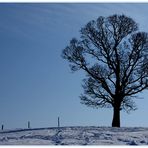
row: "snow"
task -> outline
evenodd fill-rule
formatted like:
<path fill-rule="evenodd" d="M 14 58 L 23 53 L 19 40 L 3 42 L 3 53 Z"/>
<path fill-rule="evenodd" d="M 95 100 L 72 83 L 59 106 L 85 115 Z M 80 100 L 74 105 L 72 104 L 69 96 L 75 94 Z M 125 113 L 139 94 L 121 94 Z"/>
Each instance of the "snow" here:
<path fill-rule="evenodd" d="M 104 127 L 92 127 L 90 126 L 84 127 L 78 126 L 80 127 L 62 127 L 58 128 L 54 127 L 50 128 L 44 128 L 28 129 L 24 129 L 6 130 L 0 131 L 0 145 L 148 145 L 148 128 L 140 127 L 127 127 L 129 128 L 124 127 L 120 128 Z"/>

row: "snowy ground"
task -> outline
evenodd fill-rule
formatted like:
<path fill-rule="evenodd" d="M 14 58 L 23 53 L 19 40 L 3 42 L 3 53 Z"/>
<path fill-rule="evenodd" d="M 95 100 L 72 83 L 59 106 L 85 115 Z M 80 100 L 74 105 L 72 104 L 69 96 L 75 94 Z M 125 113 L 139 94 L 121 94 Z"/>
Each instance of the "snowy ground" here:
<path fill-rule="evenodd" d="M 52 145 L 148 145 L 148 128 L 121 128 L 101 127 L 62 127 L 60 128 L 48 128 L 28 129 L 8 130 L 0 131 L 0 145 Z"/>

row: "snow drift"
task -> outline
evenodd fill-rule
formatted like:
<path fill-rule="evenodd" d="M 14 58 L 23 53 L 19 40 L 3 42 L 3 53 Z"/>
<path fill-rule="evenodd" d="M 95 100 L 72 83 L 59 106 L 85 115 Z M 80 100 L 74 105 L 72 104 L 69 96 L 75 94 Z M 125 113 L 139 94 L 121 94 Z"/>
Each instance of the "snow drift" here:
<path fill-rule="evenodd" d="M 148 145 L 148 128 L 136 127 L 125 128 L 125 127 L 121 128 L 103 127 L 66 127 L 56 128 L 52 127 L 54 128 L 46 128 L 26 129 L 6 130 L 0 131 L 0 144 L 3 145 Z"/>

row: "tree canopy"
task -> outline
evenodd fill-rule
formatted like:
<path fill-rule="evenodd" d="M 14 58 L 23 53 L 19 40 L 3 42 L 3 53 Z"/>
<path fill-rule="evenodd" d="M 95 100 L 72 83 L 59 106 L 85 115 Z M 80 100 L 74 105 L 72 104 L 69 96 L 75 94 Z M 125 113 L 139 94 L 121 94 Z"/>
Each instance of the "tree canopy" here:
<path fill-rule="evenodd" d="M 124 15 L 118 15 L 116 14 L 111 16 L 107 17 L 100 16 L 97 20 L 93 20 L 89 22 L 80 31 L 80 39 L 73 38 L 68 46 L 63 50 L 62 55 L 63 58 L 69 61 L 71 70 L 73 71 L 82 70 L 86 72 L 86 77 L 83 84 L 84 92 L 80 97 L 82 103 L 88 106 L 95 107 L 113 107 L 114 111 L 112 126 L 120 127 L 120 110 L 124 109 L 124 110 L 128 111 L 136 109 L 134 98 L 136 98 L 138 93 L 148 88 L 148 33 L 144 32 L 140 32 L 137 23 L 131 18 Z"/>

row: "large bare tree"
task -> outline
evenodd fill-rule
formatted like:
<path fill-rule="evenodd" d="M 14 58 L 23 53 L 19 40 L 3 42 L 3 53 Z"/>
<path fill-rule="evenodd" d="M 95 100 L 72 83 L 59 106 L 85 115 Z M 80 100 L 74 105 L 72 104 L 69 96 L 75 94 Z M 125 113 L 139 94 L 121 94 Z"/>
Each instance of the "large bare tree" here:
<path fill-rule="evenodd" d="M 91 21 L 84 27 L 80 30 L 81 36 L 78 41 L 75 37 L 71 40 L 69 45 L 64 49 L 62 53 L 62 57 L 70 62 L 70 66 L 72 71 L 76 71 L 81 69 L 86 72 L 86 77 L 83 84 L 84 92 L 80 97 L 82 103 L 88 106 L 95 107 L 108 107 L 113 107 L 113 114 L 112 127 L 120 127 L 120 111 L 123 109 L 127 111 L 134 110 L 136 107 L 133 99 L 137 97 L 137 93 L 141 92 L 148 88 L 148 34 L 144 32 L 139 32 L 138 26 L 136 22 L 131 18 L 124 15 L 116 15 L 116 14 L 105 18 L 101 16 L 96 20 Z"/>

